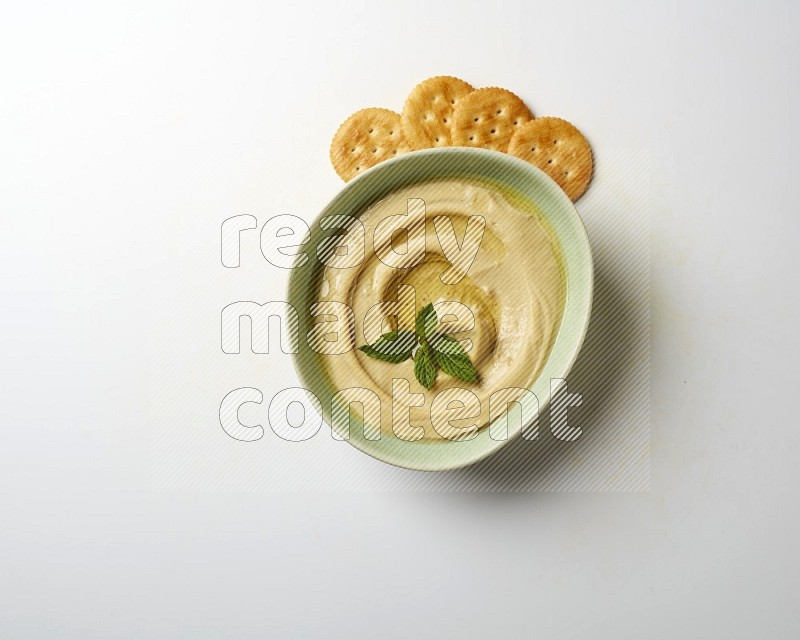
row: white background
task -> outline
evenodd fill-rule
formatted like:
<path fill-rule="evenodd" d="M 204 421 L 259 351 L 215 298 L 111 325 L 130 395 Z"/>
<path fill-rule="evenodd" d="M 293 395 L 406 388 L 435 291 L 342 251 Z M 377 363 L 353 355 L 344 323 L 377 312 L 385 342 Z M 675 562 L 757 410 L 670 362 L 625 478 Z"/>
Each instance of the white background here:
<path fill-rule="evenodd" d="M 797 8 L 790 3 L 642 3 L 333 3 L 329 6 L 165 3 L 127 7 L 104 4 L 5 3 L 0 18 L 0 210 L 2 223 L 3 437 L 0 454 L 0 634 L 5 638 L 351 637 L 790 638 L 800 635 L 797 484 L 800 437 L 790 410 L 798 383 L 798 144 Z M 652 426 L 650 491 L 636 494 L 368 492 L 155 491 L 151 488 L 153 351 L 161 326 L 177 317 L 162 294 L 174 286 L 187 293 L 213 286 L 188 270 L 165 269 L 184 254 L 187 265 L 212 258 L 221 219 L 238 213 L 315 215 L 341 185 L 326 159 L 329 137 L 346 114 L 367 105 L 399 108 L 407 91 L 422 78 L 441 73 L 459 75 L 478 85 L 503 85 L 520 93 L 538 114 L 556 114 L 580 124 L 596 149 L 635 148 L 649 151 L 652 237 Z M 185 376 L 187 395 L 204 380 Z"/>

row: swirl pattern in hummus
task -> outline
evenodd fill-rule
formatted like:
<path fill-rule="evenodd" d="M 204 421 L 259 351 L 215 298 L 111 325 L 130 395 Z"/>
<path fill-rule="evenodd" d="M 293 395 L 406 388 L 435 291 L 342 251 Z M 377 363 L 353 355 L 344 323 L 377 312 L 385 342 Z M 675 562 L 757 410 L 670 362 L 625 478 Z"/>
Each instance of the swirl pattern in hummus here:
<path fill-rule="evenodd" d="M 350 232 L 365 232 L 367 250 L 359 266 L 343 269 L 324 266 L 318 282 L 317 301 L 322 304 L 333 301 L 344 302 L 355 312 L 354 347 L 372 342 L 381 330 L 413 329 L 414 313 L 429 302 L 434 303 L 442 329 L 461 341 L 478 372 L 480 382 L 473 384 L 457 381 L 440 371 L 432 389 L 426 390 L 415 380 L 412 360 L 397 364 L 372 359 L 356 349 L 322 358 L 325 375 L 337 389 L 360 387 L 376 392 L 380 400 L 382 437 L 393 437 L 392 398 L 396 379 L 408 380 L 408 392 L 424 399 L 424 404 L 408 408 L 406 434 L 395 420 L 394 435 L 404 439 L 416 439 L 424 428 L 424 439 L 461 439 L 467 426 L 485 427 L 489 422 L 489 399 L 495 391 L 512 390 L 502 396 L 506 402 L 519 396 L 513 389 L 529 389 L 544 366 L 558 330 L 564 308 L 565 287 L 562 260 L 553 233 L 533 208 L 503 193 L 491 185 L 463 179 L 449 179 L 420 183 L 397 190 L 357 216 L 364 228 L 355 225 Z M 436 395 L 455 386 L 473 391 L 480 402 L 480 416 L 467 418 L 443 421 L 431 411 Z M 472 264 L 456 264 L 463 277 L 459 278 L 451 262 L 453 237 L 463 249 L 465 238 L 475 240 L 482 216 L 486 225 Z M 411 220 L 424 227 L 424 258 L 412 255 L 407 231 L 401 228 Z M 388 266 L 382 257 L 392 246 L 401 265 Z M 381 323 L 386 311 L 398 311 Z M 403 248 L 408 250 L 408 260 L 403 264 Z M 396 302 L 394 309 L 380 302 Z"/>

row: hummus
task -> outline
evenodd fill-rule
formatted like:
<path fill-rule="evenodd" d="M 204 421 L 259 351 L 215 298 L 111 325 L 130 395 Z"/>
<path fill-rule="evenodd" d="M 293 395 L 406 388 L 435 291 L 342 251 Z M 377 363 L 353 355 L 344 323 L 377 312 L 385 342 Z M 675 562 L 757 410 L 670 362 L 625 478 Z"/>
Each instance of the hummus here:
<path fill-rule="evenodd" d="M 532 206 L 505 194 L 491 184 L 462 179 L 448 179 L 417 184 L 397 190 L 356 216 L 360 223 L 347 232 L 363 234 L 366 248 L 357 265 L 344 268 L 323 266 L 316 288 L 320 309 L 328 302 L 346 303 L 353 311 L 352 350 L 322 357 L 325 375 L 337 390 L 360 387 L 374 392 L 380 399 L 381 437 L 395 436 L 405 439 L 461 439 L 490 423 L 489 400 L 493 393 L 509 388 L 504 404 L 522 395 L 519 389 L 529 389 L 544 366 L 559 327 L 565 303 L 564 273 L 559 249 L 551 230 Z M 383 332 L 398 329 L 414 330 L 414 315 L 427 303 L 433 303 L 439 320 L 439 328 L 461 342 L 479 375 L 478 383 L 461 382 L 439 370 L 433 387 L 428 391 L 415 379 L 413 359 L 398 364 L 372 359 L 356 348 L 371 343 Z M 465 388 L 477 397 L 479 405 L 445 393 L 436 403 L 436 396 L 453 387 Z M 400 401 L 407 418 L 393 421 L 393 398 L 396 410 Z M 471 263 L 468 243 L 480 241 Z M 461 261 L 452 258 L 460 248 Z M 424 254 L 417 251 L 424 238 Z"/>

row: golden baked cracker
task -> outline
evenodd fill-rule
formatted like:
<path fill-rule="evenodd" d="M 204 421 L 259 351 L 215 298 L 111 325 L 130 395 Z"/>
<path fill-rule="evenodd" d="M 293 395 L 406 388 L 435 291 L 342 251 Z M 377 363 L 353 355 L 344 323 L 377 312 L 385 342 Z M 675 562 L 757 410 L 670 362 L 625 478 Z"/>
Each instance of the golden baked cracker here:
<path fill-rule="evenodd" d="M 519 97 L 507 90 L 493 87 L 476 90 L 461 99 L 455 109 L 452 136 L 453 144 L 457 146 L 481 147 L 503 152 L 507 150 L 510 141 L 516 130 L 533 118 L 533 114 Z"/>
<path fill-rule="evenodd" d="M 459 78 L 447 76 L 436 76 L 420 82 L 411 92 L 407 98 L 401 114 L 401 122 L 404 135 L 411 149 L 422 149 L 440 146 L 448 146 L 452 144 L 451 129 L 454 108 L 462 98 L 475 90 L 472 86 Z"/>
<path fill-rule="evenodd" d="M 586 139 L 576 127 L 567 121 L 553 117 L 540 117 L 519 128 L 512 139 L 508 150 L 509 154 L 528 161 L 544 171 L 555 180 L 573 201 L 577 200 L 585 191 L 591 179 L 593 171 L 592 151 Z"/>
<path fill-rule="evenodd" d="M 334 168 L 342 179 L 347 181 L 384 160 L 395 157 L 410 150 L 403 135 L 400 120 L 400 115 L 395 112 L 381 108 L 368 108 L 353 113 L 339 128 L 333 138 L 330 149 L 330 158 Z"/>

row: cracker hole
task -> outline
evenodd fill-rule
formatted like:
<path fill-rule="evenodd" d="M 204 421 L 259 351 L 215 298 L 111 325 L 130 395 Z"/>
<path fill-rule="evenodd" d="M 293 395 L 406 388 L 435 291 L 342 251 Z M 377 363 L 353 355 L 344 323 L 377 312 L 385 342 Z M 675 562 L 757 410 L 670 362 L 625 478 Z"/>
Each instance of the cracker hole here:
<path fill-rule="evenodd" d="M 518 125 L 518 121 L 514 121 L 513 123 L 516 127 Z"/>
<path fill-rule="evenodd" d="M 439 136 L 438 138 L 437 136 L 435 139 L 436 142 L 439 142 L 440 140 Z"/>
<path fill-rule="evenodd" d="M 393 135 L 394 131 L 392 130 L 390 130 L 389 135 Z"/>
<path fill-rule="evenodd" d="M 397 154 L 397 150 L 396 149 L 392 151 L 392 154 L 395 155 Z"/>
<path fill-rule="evenodd" d="M 470 141 L 474 140 L 474 136 L 470 136 L 469 139 Z"/>
<path fill-rule="evenodd" d="M 477 117 L 473 119 L 475 120 L 473 121 L 478 122 L 479 120 L 479 118 Z"/>
<path fill-rule="evenodd" d="M 370 128 L 368 132 L 371 134 L 372 132 L 373 134 L 374 129 L 372 128 Z"/>
<path fill-rule="evenodd" d="M 557 140 L 556 138 L 553 142 L 553 144 L 558 144 L 559 142 L 558 138 Z"/>
<path fill-rule="evenodd" d="M 536 150 L 535 146 L 534 148 L 533 146 L 531 149 L 531 152 L 535 152 Z"/>
<path fill-rule="evenodd" d="M 553 159 L 549 159 L 548 162 L 548 164 L 552 164 L 553 163 Z"/>
<path fill-rule="evenodd" d="M 493 134 L 496 133 L 496 129 L 491 129 L 491 133 Z"/>
<path fill-rule="evenodd" d="M 377 152 L 377 148 L 373 148 L 372 152 L 373 154 Z"/>
<path fill-rule="evenodd" d="M 498 115 L 502 114 L 502 109 L 500 109 L 496 111 L 497 116 Z"/>
<path fill-rule="evenodd" d="M 455 105 L 456 104 L 456 100 L 454 99 L 452 99 L 451 102 L 451 104 Z"/>
<path fill-rule="evenodd" d="M 445 117 L 443 120 L 444 123 L 447 123 L 448 121 L 447 117 L 446 119 Z"/>

